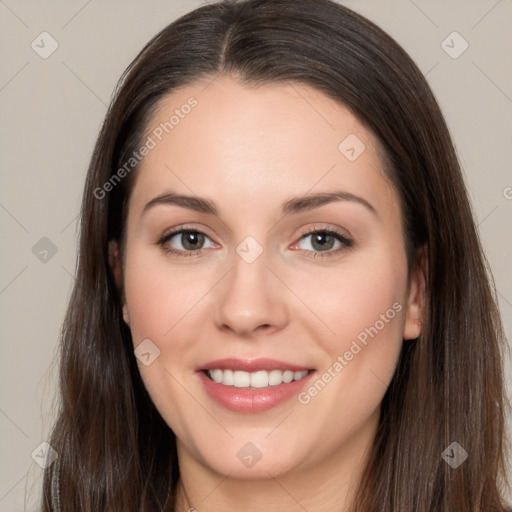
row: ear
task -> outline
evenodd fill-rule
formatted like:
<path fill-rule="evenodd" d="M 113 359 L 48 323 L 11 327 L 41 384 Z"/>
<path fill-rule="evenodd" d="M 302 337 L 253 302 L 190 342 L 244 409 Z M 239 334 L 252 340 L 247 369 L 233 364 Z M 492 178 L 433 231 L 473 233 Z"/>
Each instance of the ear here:
<path fill-rule="evenodd" d="M 109 255 L 109 263 L 119 295 L 121 297 L 123 313 L 123 318 L 126 324 L 129 325 L 129 315 L 124 293 L 123 280 L 123 273 L 122 260 L 118 242 L 115 240 L 111 240 L 108 245 Z"/>
<path fill-rule="evenodd" d="M 408 297 L 407 301 L 406 316 L 403 335 L 403 339 L 415 339 L 421 334 L 426 297 L 426 279 L 428 266 L 427 251 L 427 246 L 425 245 L 418 250 L 416 258 L 410 278 Z"/>

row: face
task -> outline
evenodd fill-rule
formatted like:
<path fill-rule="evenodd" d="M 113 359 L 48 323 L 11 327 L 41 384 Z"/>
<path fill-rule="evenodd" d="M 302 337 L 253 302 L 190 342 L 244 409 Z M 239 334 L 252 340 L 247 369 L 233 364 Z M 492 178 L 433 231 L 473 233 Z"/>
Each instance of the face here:
<path fill-rule="evenodd" d="M 173 92 L 163 100 L 149 125 L 144 143 L 150 148 L 139 167 L 130 198 L 122 268 L 114 247 L 113 267 L 124 298 L 123 314 L 130 327 L 142 379 L 159 412 L 177 436 L 180 459 L 218 473 L 250 479 L 282 475 L 359 457 L 375 434 L 381 402 L 394 371 L 403 341 L 418 336 L 420 276 L 408 274 L 399 198 L 385 175 L 376 138 L 342 105 L 304 84 L 283 84 L 248 87 L 227 76 L 208 84 L 200 83 Z"/>

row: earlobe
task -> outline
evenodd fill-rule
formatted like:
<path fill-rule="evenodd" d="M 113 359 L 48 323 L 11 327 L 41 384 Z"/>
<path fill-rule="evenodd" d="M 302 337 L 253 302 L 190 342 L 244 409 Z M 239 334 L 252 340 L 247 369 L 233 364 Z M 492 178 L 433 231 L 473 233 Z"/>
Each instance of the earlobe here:
<path fill-rule="evenodd" d="M 126 301 L 123 305 L 123 318 L 125 323 L 129 326 L 130 324 L 130 320 L 128 311 L 126 303 Z"/>
<path fill-rule="evenodd" d="M 426 280 L 428 264 L 426 245 L 418 250 L 417 256 L 410 280 L 409 292 L 407 301 L 406 316 L 403 335 L 403 339 L 414 339 L 420 336 L 422 329 L 423 319 L 426 297 Z"/>
<path fill-rule="evenodd" d="M 115 240 L 111 240 L 108 247 L 109 253 L 109 264 L 115 283 L 118 292 L 122 302 L 123 318 L 126 324 L 129 325 L 129 315 L 127 306 L 124 295 L 122 259 L 120 253 L 118 242 Z"/>

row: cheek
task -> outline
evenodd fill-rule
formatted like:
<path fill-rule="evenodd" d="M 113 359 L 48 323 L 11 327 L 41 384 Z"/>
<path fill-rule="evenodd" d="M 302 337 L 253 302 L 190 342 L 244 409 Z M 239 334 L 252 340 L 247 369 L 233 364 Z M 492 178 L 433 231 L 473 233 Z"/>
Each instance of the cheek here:
<path fill-rule="evenodd" d="M 185 272 L 165 264 L 165 259 L 148 251 L 134 249 L 127 260 L 125 271 L 125 292 L 130 318 L 130 327 L 136 344 L 138 338 L 162 339 L 170 335 L 175 326 L 186 316 L 192 314 L 194 307 L 207 290 L 207 280 L 203 279 L 200 272 L 194 273 L 189 271 Z"/>
<path fill-rule="evenodd" d="M 319 372 L 319 377 L 326 385 L 320 383 L 313 389 L 307 390 L 303 402 L 316 401 L 316 405 L 336 416 L 340 410 L 360 410 L 362 415 L 360 419 L 378 406 L 393 375 L 403 342 L 402 336 L 405 320 L 407 279 L 405 254 L 391 249 L 368 253 L 330 273 L 326 278 L 317 280 L 317 286 L 311 286 L 311 281 L 301 277 L 300 287 L 307 296 L 306 303 L 311 304 L 322 323 L 302 319 L 303 324 L 310 332 L 322 354 L 323 365 Z"/>
<path fill-rule="evenodd" d="M 357 264 L 348 265 L 324 280 L 322 289 L 309 287 L 309 302 L 319 307 L 318 315 L 329 329 L 323 336 L 315 336 L 322 349 L 324 365 L 319 370 L 318 380 L 299 397 L 299 401 L 320 421 L 324 422 L 329 435 L 336 439 L 358 429 L 378 408 L 394 373 L 403 342 L 402 337 L 406 309 L 405 294 L 407 283 L 405 255 L 397 251 L 370 253 L 358 260 Z"/>
<path fill-rule="evenodd" d="M 358 340 L 363 344 L 370 339 L 378 338 L 382 340 L 381 345 L 395 341 L 400 343 L 404 320 L 407 280 L 405 269 L 406 262 L 404 256 L 398 251 L 381 251 L 371 251 L 341 263 L 339 268 L 307 275 L 303 273 L 297 273 L 295 280 L 297 293 L 303 297 L 303 301 L 317 317 L 315 324 L 317 331 L 316 336 L 311 322 L 311 335 L 318 339 L 319 333 L 326 333 L 320 337 L 325 350 L 332 356 L 340 354 L 349 349 L 353 340 Z M 307 315 L 308 322 L 313 316 Z"/>
<path fill-rule="evenodd" d="M 125 269 L 124 289 L 130 317 L 130 328 L 135 348 L 144 340 L 149 339 L 158 347 L 158 355 L 148 366 L 137 361 L 141 377 L 155 405 L 169 425 L 183 439 L 190 440 L 190 425 L 196 417 L 201 416 L 201 410 L 194 409 L 194 403 L 183 389 L 188 387 L 182 372 L 184 366 L 190 370 L 192 364 L 190 346 L 190 326 L 202 324 L 194 321 L 194 313 L 200 310 L 199 300 L 209 289 L 202 278 L 195 274 L 196 279 L 192 280 L 193 272 L 181 272 L 165 263 L 165 259 L 151 251 L 133 246 L 128 254 Z"/>

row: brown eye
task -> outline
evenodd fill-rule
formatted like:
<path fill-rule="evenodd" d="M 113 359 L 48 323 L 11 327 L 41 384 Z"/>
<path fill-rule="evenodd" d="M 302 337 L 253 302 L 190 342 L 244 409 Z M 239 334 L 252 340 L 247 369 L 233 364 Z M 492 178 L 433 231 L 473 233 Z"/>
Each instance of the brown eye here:
<path fill-rule="evenodd" d="M 336 241 L 334 236 L 325 232 L 318 232 L 311 235 L 311 244 L 314 249 L 319 251 L 332 249 Z"/>
<path fill-rule="evenodd" d="M 299 248 L 308 251 L 327 253 L 336 253 L 340 250 L 342 250 L 346 247 L 351 247 L 353 242 L 340 233 L 331 230 L 323 229 L 312 231 L 303 235 L 298 245 L 304 240 L 311 239 L 308 243 L 304 244 L 305 246 Z"/>
<path fill-rule="evenodd" d="M 205 248 L 213 247 L 213 244 L 208 236 L 201 232 L 202 231 L 187 229 L 181 229 L 165 235 L 158 243 L 160 245 L 168 252 L 174 253 L 178 255 L 189 256 L 200 253 Z M 210 246 L 205 247 L 205 242 L 210 240 Z"/>
<path fill-rule="evenodd" d="M 205 238 L 204 234 L 194 231 L 183 231 L 181 234 L 180 241 L 183 247 L 187 250 L 197 250 L 201 248 Z"/>

